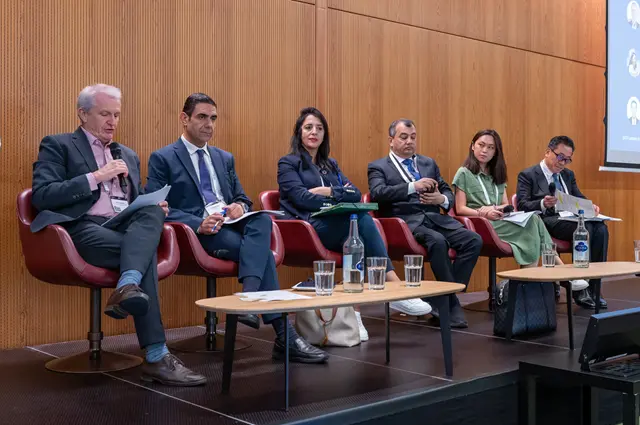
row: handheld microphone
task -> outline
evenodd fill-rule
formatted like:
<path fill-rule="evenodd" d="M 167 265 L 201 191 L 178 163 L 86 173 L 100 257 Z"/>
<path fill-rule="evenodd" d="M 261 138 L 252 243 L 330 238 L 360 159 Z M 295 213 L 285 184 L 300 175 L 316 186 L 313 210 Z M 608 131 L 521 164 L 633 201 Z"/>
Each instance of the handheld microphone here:
<path fill-rule="evenodd" d="M 554 182 L 550 182 L 552 183 L 549 183 L 549 191 L 551 195 L 551 196 L 555 196 L 556 188 L 556 184 Z"/>
<path fill-rule="evenodd" d="M 508 205 L 504 207 L 503 212 L 504 214 L 508 214 L 514 211 L 514 207 L 512 205 Z"/>
<path fill-rule="evenodd" d="M 121 159 L 122 159 L 122 156 L 121 149 L 118 144 L 119 143 L 112 142 L 109 146 L 112 157 L 114 160 Z M 118 177 L 120 186 L 123 190 L 124 191 L 127 186 L 126 177 L 125 179 L 124 174 L 119 174 Z"/>

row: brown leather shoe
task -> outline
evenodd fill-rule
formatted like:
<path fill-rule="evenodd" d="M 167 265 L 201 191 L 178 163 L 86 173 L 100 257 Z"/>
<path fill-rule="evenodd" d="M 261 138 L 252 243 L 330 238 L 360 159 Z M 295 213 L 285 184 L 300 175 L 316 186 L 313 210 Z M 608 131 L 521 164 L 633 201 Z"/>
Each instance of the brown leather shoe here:
<path fill-rule="evenodd" d="M 129 284 L 115 290 L 109 298 L 104 313 L 109 316 L 115 319 L 124 319 L 130 314 L 134 316 L 142 316 L 146 314 L 149 306 L 148 301 L 149 297 L 135 284 Z"/>
<path fill-rule="evenodd" d="M 196 373 L 186 367 L 182 361 L 172 354 L 168 353 L 159 362 L 151 363 L 144 362 L 142 366 L 142 371 L 141 380 L 147 382 L 151 382 L 155 381 L 164 385 L 177 386 L 193 386 L 204 385 L 207 379 L 202 375 Z"/>

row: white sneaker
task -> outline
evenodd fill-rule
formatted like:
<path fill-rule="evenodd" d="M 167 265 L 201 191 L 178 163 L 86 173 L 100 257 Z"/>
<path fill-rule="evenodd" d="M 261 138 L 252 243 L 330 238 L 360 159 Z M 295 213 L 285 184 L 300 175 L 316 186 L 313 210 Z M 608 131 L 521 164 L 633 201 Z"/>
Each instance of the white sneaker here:
<path fill-rule="evenodd" d="M 418 298 L 419 299 L 412 299 L 399 301 L 395 301 L 390 303 L 390 308 L 401 312 L 411 316 L 419 316 L 428 314 L 432 311 L 432 307 L 426 302 Z"/>
<path fill-rule="evenodd" d="M 360 338 L 362 342 L 369 340 L 369 337 L 368 332 L 364 326 L 361 317 L 361 313 L 357 311 L 355 312 L 359 330 Z"/>
<path fill-rule="evenodd" d="M 589 285 L 587 281 L 583 279 L 580 279 L 576 280 L 571 280 L 570 282 L 572 291 L 580 291 L 585 289 L 589 287 Z"/>

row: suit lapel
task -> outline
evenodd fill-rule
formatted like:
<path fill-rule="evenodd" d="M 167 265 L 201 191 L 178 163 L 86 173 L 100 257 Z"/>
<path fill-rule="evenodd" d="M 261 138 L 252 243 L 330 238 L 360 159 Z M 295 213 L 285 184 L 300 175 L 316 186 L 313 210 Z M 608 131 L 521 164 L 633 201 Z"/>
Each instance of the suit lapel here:
<path fill-rule="evenodd" d="M 536 181 L 540 189 L 544 194 L 548 195 L 550 194 L 549 189 L 549 184 L 540 165 L 535 166 Z"/>
<path fill-rule="evenodd" d="M 421 155 L 416 155 L 416 162 L 421 179 L 423 177 L 430 177 L 430 171 L 426 164 L 426 160 L 425 162 L 424 159 Z"/>
<path fill-rule="evenodd" d="M 221 157 L 215 150 L 208 146 L 207 146 L 210 156 L 212 160 L 212 164 L 222 191 L 225 198 L 225 202 L 229 201 L 230 202 L 233 198 L 231 194 L 230 188 L 226 177 L 225 170 L 226 169 Z"/>
<path fill-rule="evenodd" d="M 177 156 L 180 161 L 193 181 L 200 195 L 201 199 L 204 198 L 197 175 L 192 162 L 188 150 L 180 138 L 178 141 L 174 143 L 174 147 Z"/>
<path fill-rule="evenodd" d="M 393 170 L 393 173 L 397 175 L 399 179 L 403 182 L 406 182 L 405 178 L 398 169 L 393 161 L 390 156 L 387 156 L 387 161 L 389 168 Z"/>
<path fill-rule="evenodd" d="M 98 170 L 98 166 L 94 155 L 88 140 L 82 129 L 79 127 L 74 133 L 72 137 L 73 143 L 80 153 L 84 159 L 88 166 L 91 172 Z"/>

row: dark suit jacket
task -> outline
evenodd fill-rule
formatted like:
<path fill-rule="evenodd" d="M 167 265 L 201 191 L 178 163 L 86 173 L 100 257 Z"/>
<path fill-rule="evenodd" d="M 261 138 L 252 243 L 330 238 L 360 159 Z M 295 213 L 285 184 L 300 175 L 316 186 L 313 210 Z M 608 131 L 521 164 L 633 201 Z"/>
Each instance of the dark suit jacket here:
<path fill-rule="evenodd" d="M 31 231 L 36 232 L 51 224 L 70 222 L 82 217 L 98 200 L 103 187 L 100 183 L 97 190 L 91 191 L 88 180 L 85 174 L 99 170 L 89 142 L 82 129 L 78 128 L 74 133 L 66 133 L 46 136 L 40 143 L 38 158 L 33 167 L 32 198 L 32 204 L 39 212 L 31 225 Z M 141 192 L 140 165 L 138 156 L 130 149 L 120 144 L 123 159 L 129 168 L 128 182 L 132 202 Z"/>
<path fill-rule="evenodd" d="M 453 230 L 463 227 L 460 223 L 451 217 L 440 214 L 440 206 L 420 204 L 417 192 L 408 196 L 408 185 L 394 165 L 389 156 L 368 164 L 368 176 L 369 190 L 373 201 L 378 203 L 381 215 L 389 217 L 398 217 L 404 220 L 412 231 L 417 227 L 424 224 L 427 228 L 440 227 Z M 450 187 L 440 175 L 439 167 L 433 159 L 417 154 L 417 166 L 421 177 L 432 178 L 438 182 L 438 190 L 449 200 L 449 209 L 453 208 L 455 199 Z"/>
<path fill-rule="evenodd" d="M 308 221 L 312 213 L 319 211 L 321 207 L 333 205 L 342 202 L 361 202 L 361 192 L 354 186 L 344 187 L 352 182 L 340 171 L 336 160 L 329 158 L 330 167 L 320 169 L 312 164 L 311 157 L 306 151 L 299 155 L 290 154 L 281 158 L 278 163 L 278 180 L 280 196 L 280 207 L 289 217 Z M 309 189 L 322 186 L 322 179 L 326 186 L 332 185 L 332 197 L 327 197 L 310 193 Z"/>
<path fill-rule="evenodd" d="M 203 220 L 205 206 L 198 178 L 187 148 L 179 138 L 176 142 L 152 153 L 149 159 L 148 168 L 148 177 L 145 189 L 150 192 L 160 189 L 168 184 L 172 187 L 167 198 L 169 206 L 169 213 L 165 221 L 174 221 L 181 222 L 191 227 L 194 231 L 198 229 Z M 212 160 L 212 164 L 221 188 L 225 203 L 243 202 L 250 208 L 252 204 L 244 192 L 235 170 L 235 164 L 233 155 L 219 148 L 208 146 L 208 150 Z"/>
<path fill-rule="evenodd" d="M 520 172 L 518 176 L 517 191 L 518 209 L 522 211 L 543 211 L 541 207 L 541 200 L 546 196 L 550 195 L 549 185 L 543 172 L 541 166 L 538 164 Z M 560 174 L 561 178 L 567 186 L 570 195 L 582 198 L 586 198 L 579 189 L 576 182 L 575 175 L 571 170 L 565 168 Z M 554 211 L 547 211 L 546 215 L 557 215 Z"/>

